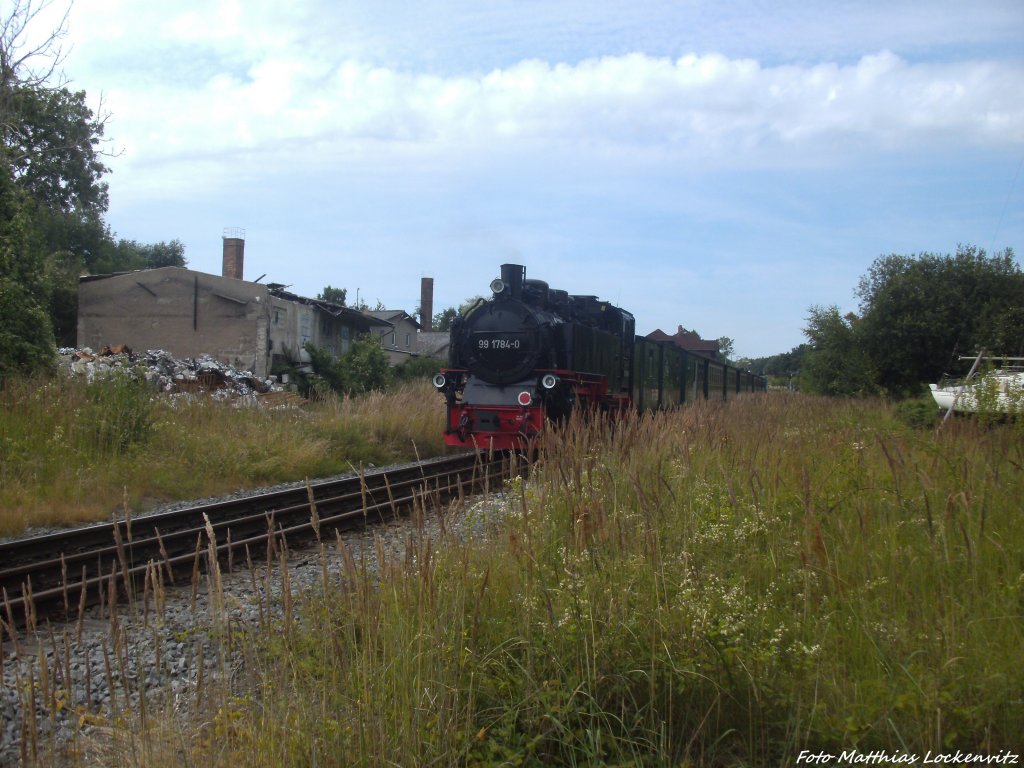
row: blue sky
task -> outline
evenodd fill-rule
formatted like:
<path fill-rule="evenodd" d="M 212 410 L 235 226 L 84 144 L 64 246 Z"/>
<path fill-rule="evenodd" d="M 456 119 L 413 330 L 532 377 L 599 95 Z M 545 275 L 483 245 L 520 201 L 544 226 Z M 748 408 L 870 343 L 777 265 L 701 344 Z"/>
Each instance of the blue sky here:
<path fill-rule="evenodd" d="M 422 275 L 435 278 L 435 312 L 483 292 L 503 262 L 516 262 L 554 287 L 609 299 L 635 313 L 639 333 L 682 325 L 709 338 L 731 336 L 737 355 L 755 357 L 786 351 L 800 343 L 808 307 L 817 304 L 856 310 L 853 288 L 875 258 L 887 253 L 953 252 L 959 242 L 993 250 L 1024 247 L 1024 5 L 1018 0 L 889 0 L 856 2 L 484 0 L 322 0 L 183 0 L 162 4 L 126 0 L 78 0 L 70 13 L 64 73 L 95 107 L 109 108 L 110 224 L 118 236 L 148 242 L 180 238 L 192 268 L 219 273 L 224 227 L 246 229 L 245 277 L 288 284 L 298 293 L 314 295 L 329 283 L 369 302 L 414 311 Z"/>

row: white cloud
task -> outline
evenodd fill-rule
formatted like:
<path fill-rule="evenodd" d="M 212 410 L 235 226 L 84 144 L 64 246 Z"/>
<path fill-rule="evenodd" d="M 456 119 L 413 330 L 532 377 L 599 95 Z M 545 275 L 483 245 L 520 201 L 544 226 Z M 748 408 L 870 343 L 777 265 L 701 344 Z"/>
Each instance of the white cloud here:
<path fill-rule="evenodd" d="M 252 64 L 243 78 L 226 72 L 213 74 L 201 89 L 178 86 L 172 78 L 141 91 L 118 89 L 109 92 L 108 104 L 117 118 L 111 134 L 128 148 L 131 160 L 186 160 L 190 155 L 257 150 L 267 160 L 287 145 L 290 162 L 295 162 L 293 141 L 317 141 L 318 153 L 304 160 L 321 163 L 324 151 L 346 153 L 356 144 L 382 149 L 393 142 L 425 152 L 526 150 L 531 146 L 616 146 L 640 150 L 656 148 L 659 153 L 701 163 L 770 165 L 798 154 L 804 161 L 831 162 L 850 151 L 871 152 L 923 146 L 1010 145 L 1024 143 L 1024 67 L 1003 63 L 912 64 L 889 52 L 880 52 L 849 66 L 832 65 L 764 67 L 750 59 L 732 60 L 720 55 L 687 55 L 674 61 L 637 54 L 589 59 L 573 66 L 527 61 L 480 75 L 445 77 L 409 73 L 350 60 L 333 67 L 277 53 Z"/>
<path fill-rule="evenodd" d="M 101 92 L 114 117 L 106 132 L 126 154 L 112 161 L 110 225 L 118 232 L 143 241 L 182 237 L 194 267 L 217 271 L 220 227 L 237 224 L 250 230 L 246 267 L 315 294 L 326 281 L 411 310 L 423 270 L 438 277 L 439 302 L 455 303 L 483 289 L 501 261 L 520 260 L 535 274 L 573 291 L 600 292 L 636 311 L 643 329 L 684 323 L 709 334 L 733 336 L 743 351 L 754 337 L 764 354 L 794 345 L 808 304 L 848 301 L 857 277 L 878 253 L 952 249 L 960 241 L 994 248 L 1020 240 L 1019 187 L 1012 186 L 1024 142 L 1024 6 L 1017 0 L 922 0 L 859 2 L 800 0 L 595 3 L 591 0 L 331 2 L 324 0 L 180 0 L 166 4 L 119 0 L 79 0 L 70 23 L 76 46 L 65 68 L 94 103 Z M 408 301 L 385 294 L 404 280 Z"/>

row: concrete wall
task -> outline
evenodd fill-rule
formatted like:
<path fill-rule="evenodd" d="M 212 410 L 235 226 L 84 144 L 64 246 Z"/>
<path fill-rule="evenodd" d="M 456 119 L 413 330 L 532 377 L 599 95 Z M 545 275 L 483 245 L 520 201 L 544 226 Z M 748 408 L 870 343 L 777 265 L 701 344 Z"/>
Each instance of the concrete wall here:
<path fill-rule="evenodd" d="M 267 351 L 270 331 L 270 301 L 265 285 L 173 267 L 155 269 L 84 280 L 79 284 L 78 346 L 97 349 L 105 345 L 126 344 L 134 349 L 164 349 L 178 357 L 193 357 L 207 353 L 226 363 L 264 378 L 270 369 Z"/>
<path fill-rule="evenodd" d="M 269 336 L 271 357 L 280 357 L 304 363 L 309 362 L 309 355 L 303 348 L 306 343 L 313 341 L 314 311 L 311 306 L 303 305 L 271 296 L 270 303 Z"/>
<path fill-rule="evenodd" d="M 304 347 L 307 342 L 328 351 L 337 358 L 345 354 L 360 331 L 345 320 L 334 316 L 311 305 L 292 301 L 271 295 L 270 302 L 269 349 L 272 360 L 277 357 L 282 361 L 310 363 L 310 356 Z"/>
<path fill-rule="evenodd" d="M 256 376 L 267 377 L 276 358 L 299 363 L 311 362 L 303 346 L 309 342 L 339 357 L 347 352 L 354 338 L 375 322 L 354 311 L 317 305 L 314 301 L 260 284 L 173 267 L 114 275 L 82 278 L 79 286 L 78 345 L 98 349 L 105 345 L 125 344 L 136 350 L 163 349 L 178 357 L 195 357 L 206 353 L 236 368 L 251 370 Z M 410 343 L 415 343 L 415 324 L 407 321 Z M 400 330 L 397 338 L 404 344 L 406 330 Z M 390 344 L 390 330 L 385 334 Z"/>

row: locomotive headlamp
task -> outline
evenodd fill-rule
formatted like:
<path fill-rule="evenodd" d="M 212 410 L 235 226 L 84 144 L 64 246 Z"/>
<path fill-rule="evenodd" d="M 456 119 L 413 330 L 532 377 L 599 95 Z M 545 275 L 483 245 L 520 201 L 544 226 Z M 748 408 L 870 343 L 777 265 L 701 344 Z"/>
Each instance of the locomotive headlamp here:
<path fill-rule="evenodd" d="M 495 294 L 500 294 L 504 292 L 506 286 L 504 282 L 501 278 L 496 278 L 490 282 L 490 290 Z"/>
<path fill-rule="evenodd" d="M 518 404 L 524 407 L 529 406 L 532 402 L 532 394 L 528 391 L 521 391 L 518 396 Z"/>
<path fill-rule="evenodd" d="M 541 380 L 541 383 L 544 389 L 550 390 L 557 386 L 560 380 L 557 376 L 549 373 L 544 375 Z"/>
<path fill-rule="evenodd" d="M 433 376 L 432 382 L 435 387 L 439 390 L 444 388 L 447 383 L 446 377 L 442 373 L 438 373 Z"/>

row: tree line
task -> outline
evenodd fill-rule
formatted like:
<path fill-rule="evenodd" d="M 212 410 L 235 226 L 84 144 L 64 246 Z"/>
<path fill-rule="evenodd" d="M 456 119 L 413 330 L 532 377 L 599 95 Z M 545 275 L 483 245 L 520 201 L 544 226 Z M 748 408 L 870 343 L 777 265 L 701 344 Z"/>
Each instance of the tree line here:
<path fill-rule="evenodd" d="M 960 245 L 954 254 L 885 255 L 875 259 L 854 290 L 859 301 L 858 312 L 842 314 L 837 306 L 810 306 L 804 334 L 808 341 L 787 353 L 752 361 L 754 371 L 785 380 L 796 379 L 803 390 L 828 395 L 854 396 L 865 395 L 914 396 L 947 373 L 963 373 L 960 357 L 978 354 L 982 349 L 994 356 L 1024 356 L 1024 275 L 1010 247 L 991 255 L 972 245 Z"/>
<path fill-rule="evenodd" d="M 149 244 L 116 237 L 103 218 L 108 208 L 107 161 L 111 154 L 103 134 L 108 116 L 100 105 L 96 113 L 87 105 L 86 92 L 71 90 L 58 72 L 62 59 L 61 43 L 67 31 L 67 18 L 40 42 L 28 32 L 47 5 L 26 0 L 16 0 L 0 21 L 0 380 L 13 373 L 32 374 L 53 366 L 56 346 L 71 346 L 76 341 L 78 276 L 165 266 L 185 266 L 184 246 L 179 240 Z"/>

